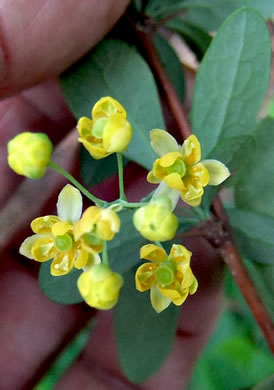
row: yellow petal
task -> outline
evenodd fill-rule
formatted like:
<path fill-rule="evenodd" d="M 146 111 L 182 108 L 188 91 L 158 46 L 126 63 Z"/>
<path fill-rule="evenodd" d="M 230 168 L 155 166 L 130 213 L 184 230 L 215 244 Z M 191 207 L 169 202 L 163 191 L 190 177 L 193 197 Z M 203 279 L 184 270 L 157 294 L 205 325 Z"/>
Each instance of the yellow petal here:
<path fill-rule="evenodd" d="M 159 313 L 166 309 L 169 305 L 170 305 L 171 301 L 168 297 L 162 295 L 160 289 L 156 286 L 158 285 L 154 285 L 151 289 L 150 293 L 150 297 L 152 306 L 157 313 Z"/>
<path fill-rule="evenodd" d="M 209 178 L 209 173 L 207 169 L 203 163 L 196 163 L 191 169 L 190 168 L 188 173 L 191 178 L 191 179 L 193 182 L 194 185 L 195 181 L 201 186 L 205 187 L 209 182 L 210 176 Z"/>
<path fill-rule="evenodd" d="M 56 255 L 57 251 L 55 247 L 54 246 L 53 236 L 50 235 L 46 236 L 45 235 L 40 238 L 36 240 L 31 249 L 31 253 L 34 260 L 41 262 L 47 261 L 51 259 Z"/>
<path fill-rule="evenodd" d="M 157 155 L 162 156 L 170 152 L 178 151 L 179 147 L 178 143 L 177 142 L 173 136 L 172 136 L 166 131 L 159 129 L 154 129 L 150 131 L 151 144 L 152 148 L 155 152 Z"/>
<path fill-rule="evenodd" d="M 141 292 L 149 290 L 153 286 L 155 282 L 155 278 L 154 273 L 157 268 L 157 265 L 152 263 L 145 263 L 138 267 L 135 276 L 136 289 Z"/>
<path fill-rule="evenodd" d="M 177 191 L 183 191 L 185 188 L 184 184 L 182 180 L 182 179 L 178 173 L 172 173 L 164 177 L 164 180 L 165 182 L 168 186 L 169 187 Z"/>
<path fill-rule="evenodd" d="M 79 249 L 75 251 L 74 263 L 74 267 L 78 269 L 81 269 L 87 265 L 89 257 L 89 253 L 85 250 L 83 249 Z"/>
<path fill-rule="evenodd" d="M 189 292 L 192 296 L 197 290 L 198 286 L 198 282 L 196 278 L 194 277 L 193 283 L 192 284 L 189 288 Z"/>
<path fill-rule="evenodd" d="M 52 230 L 52 234 L 55 236 L 63 235 L 69 231 L 72 227 L 71 223 L 60 221 L 53 225 Z"/>
<path fill-rule="evenodd" d="M 100 99 L 94 106 L 92 110 L 92 117 L 93 119 L 97 119 L 103 117 L 110 117 L 115 114 L 119 114 L 123 117 L 126 118 L 126 112 L 123 106 L 116 100 L 108 96 Z"/>
<path fill-rule="evenodd" d="M 52 230 L 53 225 L 59 221 L 59 217 L 50 215 L 49 216 L 39 217 L 35 219 L 31 222 L 31 227 L 34 233 L 43 234 L 50 234 Z"/>
<path fill-rule="evenodd" d="M 93 121 L 89 118 L 85 117 L 81 117 L 78 122 L 77 125 L 77 129 L 81 138 L 85 138 L 84 139 L 89 136 L 92 136 L 92 131 Z"/>
<path fill-rule="evenodd" d="M 188 267 L 188 269 L 184 272 L 183 279 L 181 283 L 181 288 L 182 290 L 187 289 L 189 289 L 192 285 L 194 281 L 194 276 L 190 267 Z"/>
<path fill-rule="evenodd" d="M 201 149 L 200 144 L 197 137 L 194 135 L 190 135 L 184 142 L 182 146 L 182 150 L 183 160 L 184 161 L 186 165 L 191 166 L 199 162 L 201 158 Z"/>
<path fill-rule="evenodd" d="M 83 213 L 82 217 L 79 221 L 74 224 L 73 232 L 75 240 L 76 242 L 82 236 L 86 233 L 90 232 L 92 230 L 99 219 L 101 215 L 101 210 L 99 207 L 95 206 L 91 206 Z"/>
<path fill-rule="evenodd" d="M 230 172 L 228 168 L 221 162 L 217 160 L 203 160 L 202 163 L 205 166 L 209 173 L 209 185 L 218 185 L 220 184 L 230 176 Z"/>
<path fill-rule="evenodd" d="M 143 246 L 142 246 L 140 250 L 140 258 L 159 262 L 163 261 L 167 259 L 167 255 L 164 249 L 160 247 L 153 244 L 148 244 Z"/>
<path fill-rule="evenodd" d="M 174 164 L 176 160 L 181 158 L 182 157 L 180 152 L 169 152 L 160 158 L 159 161 L 160 165 L 165 168 L 169 167 Z"/>
<path fill-rule="evenodd" d="M 99 146 L 88 141 L 82 138 L 78 138 L 78 141 L 83 144 L 83 145 L 94 159 L 101 159 L 106 157 L 111 153 L 107 153 L 107 152 L 103 147 L 103 145 Z"/>
<path fill-rule="evenodd" d="M 73 268 L 73 263 L 74 253 L 75 252 L 72 251 L 68 252 L 60 252 L 56 255 L 51 264 L 51 274 L 54 276 L 60 276 L 68 274 Z"/>
<path fill-rule="evenodd" d="M 192 254 L 187 248 L 182 245 L 177 244 L 173 244 L 171 249 L 169 257 L 172 261 L 173 259 L 177 262 L 175 263 L 181 263 L 189 265 Z"/>
<path fill-rule="evenodd" d="M 19 253 L 24 256 L 30 259 L 33 259 L 32 250 L 33 245 L 34 245 L 37 240 L 43 236 L 36 234 L 25 239 L 21 245 L 19 249 Z"/>
<path fill-rule="evenodd" d="M 198 197 L 195 199 L 190 199 L 183 194 L 181 194 L 181 197 L 184 202 L 193 207 L 199 206 L 201 203 L 202 199 L 202 195 Z M 203 190 L 202 193 L 204 192 Z"/>
<path fill-rule="evenodd" d="M 127 148 L 130 141 L 132 137 L 132 129 L 130 124 L 121 114 L 116 114 L 111 117 L 108 121 L 104 129 L 103 138 L 103 147 L 108 153 L 121 152 Z"/>
<path fill-rule="evenodd" d="M 154 172 L 150 171 L 147 176 L 147 180 L 148 182 L 153 184 L 157 184 L 161 182 L 161 179 L 156 178 L 153 173 Z"/>
<path fill-rule="evenodd" d="M 120 219 L 117 213 L 111 209 L 103 209 L 99 220 L 97 223 L 97 230 L 96 230 L 99 237 L 103 240 L 112 240 L 115 234 L 119 232 L 120 228 Z"/>

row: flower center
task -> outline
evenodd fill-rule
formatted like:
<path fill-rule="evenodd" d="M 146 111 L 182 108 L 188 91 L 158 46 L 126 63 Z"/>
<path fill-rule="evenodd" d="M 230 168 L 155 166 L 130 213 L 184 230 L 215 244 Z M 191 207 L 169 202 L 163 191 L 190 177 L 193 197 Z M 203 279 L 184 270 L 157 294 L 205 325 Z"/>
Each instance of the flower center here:
<path fill-rule="evenodd" d="M 55 242 L 54 242 L 56 249 L 62 252 L 69 251 L 72 247 L 73 243 L 73 239 L 71 235 L 68 233 L 63 234 L 65 235 L 57 235 L 55 238 Z"/>
<path fill-rule="evenodd" d="M 166 261 L 162 263 L 161 263 L 155 272 L 155 275 L 156 279 L 158 282 L 162 287 L 166 287 L 173 283 L 175 278 L 175 272 L 176 270 L 174 264 L 170 261 Z"/>
<path fill-rule="evenodd" d="M 103 241 L 101 240 L 95 232 L 91 232 L 89 233 L 85 233 L 83 237 L 86 242 L 90 245 L 101 245 Z"/>
<path fill-rule="evenodd" d="M 103 138 L 103 134 L 106 123 L 107 125 L 108 119 L 106 118 L 98 118 L 93 125 L 92 129 L 92 133 L 94 137 L 99 138 Z"/>
<path fill-rule="evenodd" d="M 168 174 L 174 173 L 178 173 L 182 178 L 186 173 L 186 167 L 184 163 L 181 159 L 177 159 L 172 165 L 167 168 Z"/>

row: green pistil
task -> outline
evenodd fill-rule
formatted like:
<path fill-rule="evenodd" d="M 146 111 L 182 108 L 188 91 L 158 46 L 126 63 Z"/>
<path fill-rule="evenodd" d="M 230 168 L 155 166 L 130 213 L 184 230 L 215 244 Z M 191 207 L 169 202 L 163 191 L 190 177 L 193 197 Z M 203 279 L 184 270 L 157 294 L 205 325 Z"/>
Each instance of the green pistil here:
<path fill-rule="evenodd" d="M 161 263 L 155 272 L 155 276 L 158 282 L 162 287 L 166 287 L 173 283 L 175 278 L 175 272 L 176 270 L 174 264 L 170 261 L 164 261 L 166 262 Z"/>
<path fill-rule="evenodd" d="M 181 159 L 177 159 L 171 166 L 167 168 L 168 174 L 174 173 L 178 173 L 182 178 L 186 173 L 186 167 L 184 163 Z"/>
<path fill-rule="evenodd" d="M 72 247 L 73 243 L 73 239 L 71 235 L 68 233 L 63 234 L 65 235 L 60 235 L 55 237 L 55 242 L 54 242 L 56 249 L 62 252 L 69 251 Z"/>
<path fill-rule="evenodd" d="M 92 134 L 97 138 L 103 138 L 103 134 L 106 123 L 107 125 L 108 119 L 106 118 L 100 118 L 96 120 L 92 128 Z"/>
<path fill-rule="evenodd" d="M 90 245 L 101 245 L 103 241 L 98 237 L 96 233 L 92 232 L 90 233 L 86 233 L 83 237 L 86 242 Z"/>

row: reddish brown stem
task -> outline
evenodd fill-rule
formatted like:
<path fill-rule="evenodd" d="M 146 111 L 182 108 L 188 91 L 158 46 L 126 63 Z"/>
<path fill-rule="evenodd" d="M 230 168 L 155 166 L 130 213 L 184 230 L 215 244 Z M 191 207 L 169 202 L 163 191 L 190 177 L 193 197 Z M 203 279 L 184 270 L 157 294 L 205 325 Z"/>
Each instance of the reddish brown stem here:
<path fill-rule="evenodd" d="M 212 209 L 214 214 L 223 224 L 228 235 L 228 239 L 222 241 L 219 247 L 220 253 L 230 270 L 237 284 L 248 304 L 273 353 L 274 351 L 274 327 L 268 312 L 261 300 L 251 279 L 242 261 L 241 257 L 233 240 L 232 230 L 221 201 L 218 195 L 214 200 Z M 180 131 L 180 136 L 186 139 L 191 133 L 191 129 L 187 119 L 182 105 L 173 86 L 168 77 L 155 49 L 153 44 L 151 31 L 137 30 L 137 34 L 149 64 L 164 94 L 165 99 Z"/>

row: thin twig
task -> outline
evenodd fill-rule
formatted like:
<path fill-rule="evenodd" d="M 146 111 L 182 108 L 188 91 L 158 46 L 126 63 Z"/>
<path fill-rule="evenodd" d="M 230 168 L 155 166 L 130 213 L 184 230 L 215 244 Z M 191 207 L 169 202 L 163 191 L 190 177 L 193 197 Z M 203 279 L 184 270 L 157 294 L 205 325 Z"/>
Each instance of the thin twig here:
<path fill-rule="evenodd" d="M 221 242 L 219 249 L 220 253 L 230 270 L 237 284 L 248 304 L 272 351 L 274 352 L 274 328 L 268 312 L 261 300 L 251 279 L 243 263 L 240 255 L 234 243 L 232 230 L 221 201 L 217 195 L 213 203 L 212 209 L 214 214 L 223 224 L 228 235 L 227 239 Z M 153 44 L 151 31 L 141 30 L 135 29 L 149 64 L 165 95 L 166 101 L 180 132 L 181 137 L 186 138 L 191 134 L 191 129 L 187 119 L 182 105 L 173 86 L 168 77 L 163 67 Z"/>

